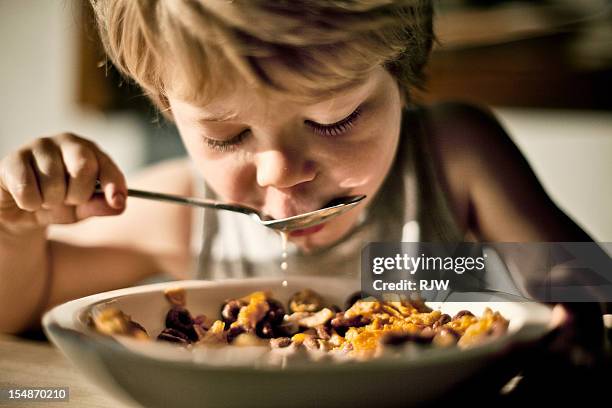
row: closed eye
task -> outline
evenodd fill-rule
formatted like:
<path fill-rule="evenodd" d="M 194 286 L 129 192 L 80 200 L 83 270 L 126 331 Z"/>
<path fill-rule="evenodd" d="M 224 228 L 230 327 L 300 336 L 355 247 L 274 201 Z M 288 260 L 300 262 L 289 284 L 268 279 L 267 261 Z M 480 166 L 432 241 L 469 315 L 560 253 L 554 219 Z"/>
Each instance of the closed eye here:
<path fill-rule="evenodd" d="M 306 120 L 304 123 L 312 129 L 314 133 L 323 136 L 337 136 L 347 132 L 352 129 L 362 112 L 361 106 L 343 119 L 337 122 L 330 124 L 320 124 L 314 121 Z"/>
<path fill-rule="evenodd" d="M 210 149 L 221 152 L 226 152 L 231 151 L 243 142 L 248 135 L 251 129 L 246 129 L 237 135 L 228 140 L 220 140 L 209 138 L 204 138 L 205 142 Z"/>

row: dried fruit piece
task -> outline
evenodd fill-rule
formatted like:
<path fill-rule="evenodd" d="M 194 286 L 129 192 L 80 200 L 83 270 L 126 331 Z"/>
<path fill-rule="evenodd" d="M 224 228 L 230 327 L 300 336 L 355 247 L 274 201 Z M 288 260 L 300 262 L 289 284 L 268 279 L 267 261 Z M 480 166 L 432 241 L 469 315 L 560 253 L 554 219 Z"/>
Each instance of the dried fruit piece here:
<path fill-rule="evenodd" d="M 264 319 L 268 321 L 273 325 L 278 325 L 282 323 L 285 315 L 285 309 L 282 303 L 277 300 L 273 299 L 267 299 L 268 305 L 269 305 L 269 309 Z"/>
<path fill-rule="evenodd" d="M 399 333 L 394 332 L 388 333 L 382 337 L 381 342 L 387 345 L 393 345 L 395 346 L 404 344 L 408 342 L 418 344 L 429 344 L 433 341 L 434 336 L 433 332 L 426 332 L 422 332 L 410 333 L 409 332 Z"/>
<path fill-rule="evenodd" d="M 446 314 L 442 314 L 439 319 L 435 322 L 434 323 L 432 327 L 434 329 L 436 329 L 442 326 L 451 321 L 451 319 L 450 315 Z"/>
<path fill-rule="evenodd" d="M 187 310 L 180 307 L 175 306 L 169 310 L 166 316 L 165 324 L 167 328 L 171 328 L 179 331 L 183 333 L 192 341 L 198 340 L 197 334 L 194 328 L 194 322 L 190 314 Z"/>
<path fill-rule="evenodd" d="M 175 343 L 188 344 L 192 341 L 183 333 L 177 330 L 170 328 L 166 328 L 158 335 L 157 339 L 162 341 L 166 341 Z"/>
<path fill-rule="evenodd" d="M 221 309 L 221 316 L 223 321 L 229 326 L 237 320 L 240 309 L 248 303 L 241 300 L 235 299 L 230 299 L 225 302 Z"/>
<path fill-rule="evenodd" d="M 255 331 L 257 336 L 261 338 L 265 338 L 267 339 L 272 338 L 275 336 L 275 332 L 274 328 L 270 322 L 265 320 L 263 320 L 257 324 L 256 329 Z"/>
<path fill-rule="evenodd" d="M 461 336 L 455 331 L 449 328 L 441 328 L 436 334 L 433 339 L 433 343 L 437 346 L 444 347 L 449 347 L 455 345 Z"/>
<path fill-rule="evenodd" d="M 242 327 L 234 323 L 230 327 L 226 333 L 226 335 L 228 343 L 230 343 L 239 335 L 243 333 L 245 333 L 245 329 Z"/>

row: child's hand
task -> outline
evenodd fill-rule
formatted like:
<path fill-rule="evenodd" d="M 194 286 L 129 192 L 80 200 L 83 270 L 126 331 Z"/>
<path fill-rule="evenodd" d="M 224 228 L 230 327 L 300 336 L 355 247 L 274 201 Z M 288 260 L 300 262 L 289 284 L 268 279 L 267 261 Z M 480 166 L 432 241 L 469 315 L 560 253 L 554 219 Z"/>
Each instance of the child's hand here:
<path fill-rule="evenodd" d="M 599 304 L 586 302 L 557 304 L 553 309 L 551 326 L 554 330 L 553 341 L 550 345 L 550 350 L 555 353 L 565 354 L 574 365 L 592 365 L 601 360 L 604 344 L 604 328 L 602 316 L 602 310 Z"/>
<path fill-rule="evenodd" d="M 126 182 L 124 176 L 112 159 L 99 149 L 93 142 L 71 134 L 62 134 L 54 137 L 36 139 L 30 144 L 3 158 L 0 162 L 0 227 L 10 232 L 19 233 L 42 228 L 50 224 L 70 224 L 92 216 L 117 215 L 124 211 L 127 192 Z M 97 179 L 105 194 L 93 195 Z"/>

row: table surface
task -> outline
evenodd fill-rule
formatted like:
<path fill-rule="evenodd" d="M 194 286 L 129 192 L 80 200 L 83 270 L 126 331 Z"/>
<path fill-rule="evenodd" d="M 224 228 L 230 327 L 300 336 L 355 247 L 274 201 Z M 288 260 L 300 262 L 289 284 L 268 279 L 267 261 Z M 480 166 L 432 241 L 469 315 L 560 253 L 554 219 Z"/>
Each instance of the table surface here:
<path fill-rule="evenodd" d="M 98 407 L 102 408 L 111 407 L 123 408 L 128 406 L 110 398 L 101 390 L 89 383 L 77 369 L 64 357 L 60 351 L 48 342 L 25 339 L 20 337 L 0 334 L 0 388 L 17 387 L 69 387 L 69 403 L 63 402 L 11 402 L 5 406 L 49 407 L 58 407 L 75 406 L 87 408 L 92 407 Z M 1 401 L 0 406 L 4 406 Z"/>

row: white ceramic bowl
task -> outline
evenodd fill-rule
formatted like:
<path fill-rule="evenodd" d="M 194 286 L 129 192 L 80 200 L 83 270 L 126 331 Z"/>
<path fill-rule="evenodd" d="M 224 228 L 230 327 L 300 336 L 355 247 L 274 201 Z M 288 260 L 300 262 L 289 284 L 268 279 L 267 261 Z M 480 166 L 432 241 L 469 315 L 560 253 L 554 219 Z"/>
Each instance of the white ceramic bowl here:
<path fill-rule="evenodd" d="M 327 301 L 342 305 L 349 294 L 358 289 L 358 283 L 333 278 L 293 277 L 286 288 L 278 278 L 214 281 L 186 281 L 162 283 L 118 290 L 94 295 L 68 302 L 49 311 L 43 318 L 43 326 L 48 336 L 77 367 L 95 384 L 117 399 L 150 407 L 224 407 L 367 406 L 408 405 L 430 400 L 462 384 L 483 369 L 508 356 L 511 350 L 537 342 L 549 331 L 550 309 L 542 304 L 523 302 L 451 302 L 429 305 L 451 315 L 465 308 L 479 316 L 487 305 L 511 320 L 508 335 L 481 346 L 466 350 L 452 349 L 431 349 L 415 355 L 345 363 L 303 361 L 295 364 L 277 365 L 256 364 L 261 348 L 241 349 L 230 347 L 197 353 L 163 342 L 139 342 L 131 339 L 117 340 L 99 335 L 88 327 L 87 318 L 93 307 L 111 302 L 145 327 L 150 336 L 156 336 L 164 326 L 164 318 L 169 307 L 162 293 L 169 287 L 184 287 L 187 292 L 187 307 L 192 313 L 218 317 L 221 303 L 227 298 L 241 297 L 255 290 L 270 290 L 274 297 L 284 302 L 297 290 L 310 288 L 320 293 Z M 514 374 L 507 369 L 497 374 L 508 377 Z"/>

